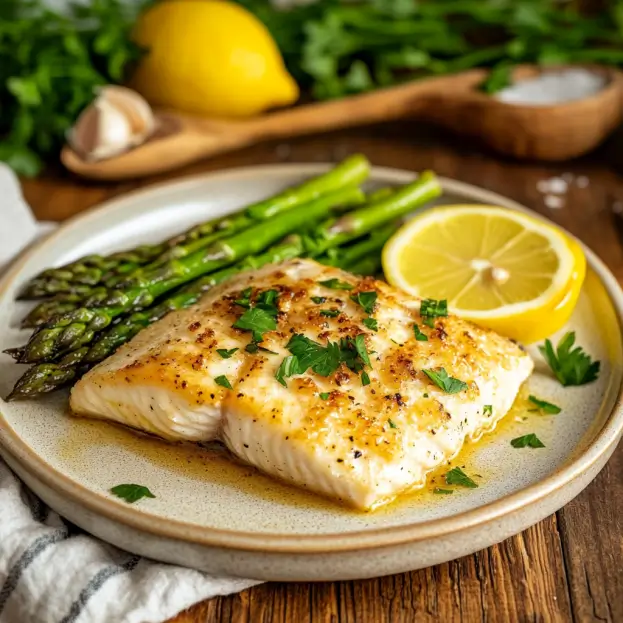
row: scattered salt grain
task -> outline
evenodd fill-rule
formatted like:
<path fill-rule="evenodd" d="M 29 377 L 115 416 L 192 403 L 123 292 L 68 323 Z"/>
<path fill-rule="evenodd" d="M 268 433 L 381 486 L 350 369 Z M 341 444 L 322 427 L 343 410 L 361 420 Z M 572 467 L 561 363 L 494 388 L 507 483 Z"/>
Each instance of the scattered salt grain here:
<path fill-rule="evenodd" d="M 558 209 L 563 208 L 565 204 L 564 200 L 561 196 L 555 195 L 548 195 L 550 194 L 544 196 L 544 202 L 547 207 L 551 209 Z"/>
<path fill-rule="evenodd" d="M 540 180 L 537 184 L 537 190 L 544 194 L 549 193 L 561 195 L 566 193 L 568 189 L 568 183 L 561 177 L 554 177 L 544 180 Z"/>
<path fill-rule="evenodd" d="M 578 188 L 584 188 L 588 187 L 589 183 L 589 178 L 585 176 L 578 176 L 575 182 Z"/>
<path fill-rule="evenodd" d="M 573 173 L 569 172 L 566 172 L 561 175 L 561 178 L 568 184 L 572 182 L 573 182 L 574 178 L 575 177 Z"/>
<path fill-rule="evenodd" d="M 612 208 L 612 212 L 619 214 L 623 213 L 623 202 L 619 201 L 617 201 L 613 203 Z"/>
<path fill-rule="evenodd" d="M 281 160 L 285 160 L 289 158 L 291 154 L 291 146 L 286 143 L 282 143 L 277 145 L 276 149 L 276 153 L 277 157 Z"/>
<path fill-rule="evenodd" d="M 594 95 L 604 88 L 607 82 L 605 77 L 592 71 L 582 68 L 575 68 L 562 71 L 554 71 L 544 72 L 534 78 L 521 80 L 498 92 L 495 96 L 500 101 L 512 104 L 539 106 L 544 106 L 569 102 L 586 98 Z"/>

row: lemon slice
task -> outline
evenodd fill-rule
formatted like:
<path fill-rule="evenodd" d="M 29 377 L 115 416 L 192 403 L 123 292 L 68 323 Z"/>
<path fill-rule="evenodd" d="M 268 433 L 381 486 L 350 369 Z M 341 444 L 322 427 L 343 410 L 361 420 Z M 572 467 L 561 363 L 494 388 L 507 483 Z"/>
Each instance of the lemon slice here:
<path fill-rule="evenodd" d="M 586 269 L 585 258 L 579 243 L 559 229 L 525 213 L 495 206 L 477 205 L 455 205 L 431 209 L 410 220 L 388 241 L 383 250 L 383 267 L 387 281 L 414 296 L 447 299 L 449 309 L 456 314 L 522 342 L 534 342 L 554 333 L 568 321 L 579 296 Z"/>

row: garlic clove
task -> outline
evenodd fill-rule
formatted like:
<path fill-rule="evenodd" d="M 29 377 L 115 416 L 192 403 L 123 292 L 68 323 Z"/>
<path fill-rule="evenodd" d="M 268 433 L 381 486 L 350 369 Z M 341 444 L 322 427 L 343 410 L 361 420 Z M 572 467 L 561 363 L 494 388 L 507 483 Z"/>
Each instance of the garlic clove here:
<path fill-rule="evenodd" d="M 140 144 L 153 133 L 155 126 L 155 119 L 151 107 L 141 95 L 131 89 L 115 85 L 108 85 L 100 89 L 99 97 L 105 99 L 125 114 L 130 124 L 134 144 Z"/>
<path fill-rule="evenodd" d="M 144 142 L 153 132 L 156 125 L 154 116 L 147 102 L 138 94 L 127 88 L 110 85 L 100 89 L 95 100 L 82 112 L 68 135 L 68 140 L 72 148 L 80 154 L 84 159 L 92 161 L 110 158 Z"/>

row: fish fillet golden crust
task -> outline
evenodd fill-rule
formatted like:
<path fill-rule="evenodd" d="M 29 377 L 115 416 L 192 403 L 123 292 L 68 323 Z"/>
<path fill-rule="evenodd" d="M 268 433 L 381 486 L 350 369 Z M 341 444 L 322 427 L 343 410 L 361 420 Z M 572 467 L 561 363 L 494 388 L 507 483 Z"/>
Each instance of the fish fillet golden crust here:
<path fill-rule="evenodd" d="M 434 319 L 434 328 L 425 325 L 419 313 L 420 302 L 382 282 L 356 276 L 309 260 L 299 259 L 242 274 L 213 290 L 192 308 L 171 314 L 145 330 L 82 378 L 71 391 L 71 407 L 75 413 L 112 420 L 172 440 L 222 440 L 237 457 L 276 477 L 341 500 L 356 508 L 371 509 L 394 498 L 402 492 L 425 484 L 426 474 L 457 454 L 466 439 L 479 437 L 505 415 L 534 366 L 531 358 L 514 342 L 453 316 Z M 285 357 L 291 354 L 285 346 L 298 333 L 322 345 L 363 334 L 371 365 L 365 367 L 371 384 L 363 386 L 361 376 L 343 364 L 326 378 L 310 370 L 287 379 L 285 388 L 274 376 Z M 271 289 L 279 291 L 277 330 L 265 333 L 261 346 L 271 351 L 245 352 L 252 334 L 231 327 L 245 310 L 234 301 L 250 286 L 256 294 Z M 422 371 L 442 369 L 468 386 L 457 393 L 446 393 Z M 350 295 L 374 291 L 377 295 L 373 316 L 379 325 L 376 332 L 362 323 L 369 315 Z M 331 289 L 318 282 L 336 278 L 354 286 L 351 290 Z M 239 349 L 228 358 L 223 358 L 216 349 Z M 231 383 L 231 391 L 215 382 L 222 375 Z M 414 322 L 427 339 L 415 340 Z M 324 310 L 337 310 L 340 314 L 331 317 L 320 314 Z"/>

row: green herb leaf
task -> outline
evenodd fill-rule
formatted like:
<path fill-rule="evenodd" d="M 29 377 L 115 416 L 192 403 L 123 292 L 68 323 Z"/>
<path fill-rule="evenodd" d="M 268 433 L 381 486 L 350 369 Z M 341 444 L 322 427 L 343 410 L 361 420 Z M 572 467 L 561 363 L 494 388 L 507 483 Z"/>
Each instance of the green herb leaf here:
<path fill-rule="evenodd" d="M 560 413 L 562 409 L 556 405 L 540 399 L 532 395 L 529 396 L 529 401 L 536 405 L 541 412 L 548 414 L 556 414 Z"/>
<path fill-rule="evenodd" d="M 253 335 L 253 341 L 257 342 L 261 342 L 263 338 L 263 334 L 270 331 L 274 331 L 277 327 L 276 321 L 272 314 L 264 309 L 257 307 L 253 307 L 244 312 L 240 318 L 232 325 L 235 328 L 248 331 L 252 331 Z"/>
<path fill-rule="evenodd" d="M 362 386 L 366 386 L 370 384 L 370 378 L 367 372 L 363 371 L 361 374 L 361 380 Z"/>
<path fill-rule="evenodd" d="M 319 394 L 319 396 L 322 400 L 326 400 L 330 397 L 330 393 L 328 392 L 323 392 Z"/>
<path fill-rule="evenodd" d="M 225 349 L 217 349 L 217 353 L 224 359 L 228 359 L 232 357 L 239 349 L 237 348 L 233 348 L 229 350 Z"/>
<path fill-rule="evenodd" d="M 483 410 L 483 415 L 487 417 L 491 417 L 493 413 L 493 409 L 492 405 L 484 405 Z"/>
<path fill-rule="evenodd" d="M 373 318 L 369 317 L 363 320 L 364 327 L 365 326 L 374 331 L 378 331 L 378 321 Z"/>
<path fill-rule="evenodd" d="M 300 370 L 299 362 L 296 356 L 291 355 L 284 358 L 275 374 L 276 380 L 285 387 L 288 387 L 285 379 L 297 374 L 303 373 Z"/>
<path fill-rule="evenodd" d="M 328 310 L 321 310 L 320 313 L 321 316 L 332 317 L 337 317 L 341 313 L 339 310 L 335 309 L 330 309 Z"/>
<path fill-rule="evenodd" d="M 388 423 L 391 429 L 396 429 L 399 427 L 390 419 L 388 419 Z"/>
<path fill-rule="evenodd" d="M 446 495 L 450 495 L 454 493 L 454 491 L 452 490 L 436 487 L 433 492 L 435 494 Z"/>
<path fill-rule="evenodd" d="M 464 382 L 458 379 L 449 376 L 444 368 L 440 368 L 436 370 L 428 369 L 422 370 L 429 378 L 432 381 L 439 387 L 447 393 L 452 394 L 458 393 L 468 388 L 468 385 Z"/>
<path fill-rule="evenodd" d="M 423 319 L 424 324 L 432 328 L 434 327 L 434 319 L 437 317 L 447 317 L 448 313 L 447 306 L 447 300 L 424 299 L 421 303 L 420 314 Z"/>
<path fill-rule="evenodd" d="M 110 492 L 116 496 L 131 504 L 143 498 L 154 498 L 156 497 L 147 487 L 136 484 L 120 484 L 110 489 Z"/>
<path fill-rule="evenodd" d="M 225 388 L 229 389 L 233 389 L 229 381 L 225 375 L 219 375 L 221 376 L 217 376 L 214 380 L 216 384 Z"/>
<path fill-rule="evenodd" d="M 347 282 L 343 281 L 336 278 L 332 278 L 327 280 L 318 282 L 322 286 L 332 289 L 345 290 L 351 290 L 355 287 Z"/>
<path fill-rule="evenodd" d="M 369 366 L 371 365 L 368 353 L 365 342 L 365 334 L 358 334 L 355 338 L 355 347 L 358 354 L 364 364 Z"/>
<path fill-rule="evenodd" d="M 470 488 L 478 488 L 478 484 L 472 479 L 464 473 L 460 467 L 455 467 L 449 471 L 445 474 L 445 478 L 446 484 L 451 485 L 456 485 L 465 487 Z"/>
<path fill-rule="evenodd" d="M 234 303 L 238 305 L 247 309 L 251 307 L 251 302 L 252 288 L 250 287 L 242 291 L 240 298 L 234 300 Z"/>
<path fill-rule="evenodd" d="M 583 351 L 581 347 L 572 348 L 575 342 L 575 332 L 568 332 L 559 342 L 555 350 L 549 338 L 538 348 L 558 380 L 564 386 L 576 386 L 590 383 L 598 378 L 600 367 L 600 361 L 592 361 L 591 357 Z"/>
<path fill-rule="evenodd" d="M 414 334 L 417 341 L 428 341 L 428 337 L 420 330 L 418 325 L 414 322 L 413 328 Z"/>
<path fill-rule="evenodd" d="M 523 448 L 527 447 L 534 448 L 544 448 L 545 446 L 540 440 L 533 432 L 529 434 L 525 435 L 511 440 L 511 445 L 515 448 Z"/>
<path fill-rule="evenodd" d="M 361 306 L 368 315 L 370 315 L 373 313 L 377 298 L 377 293 L 374 291 L 367 291 L 365 292 L 360 292 L 350 296 L 351 300 Z"/>
<path fill-rule="evenodd" d="M 325 303 L 327 299 L 327 297 L 317 296 L 312 296 L 311 299 L 314 303 L 319 304 Z"/>
<path fill-rule="evenodd" d="M 341 362 L 340 350 L 337 344 L 329 342 L 326 347 L 312 340 L 301 334 L 294 334 L 286 346 L 287 349 L 297 358 L 300 371 L 299 373 L 303 373 L 310 368 L 316 373 L 322 376 L 328 376 L 337 370 Z"/>

